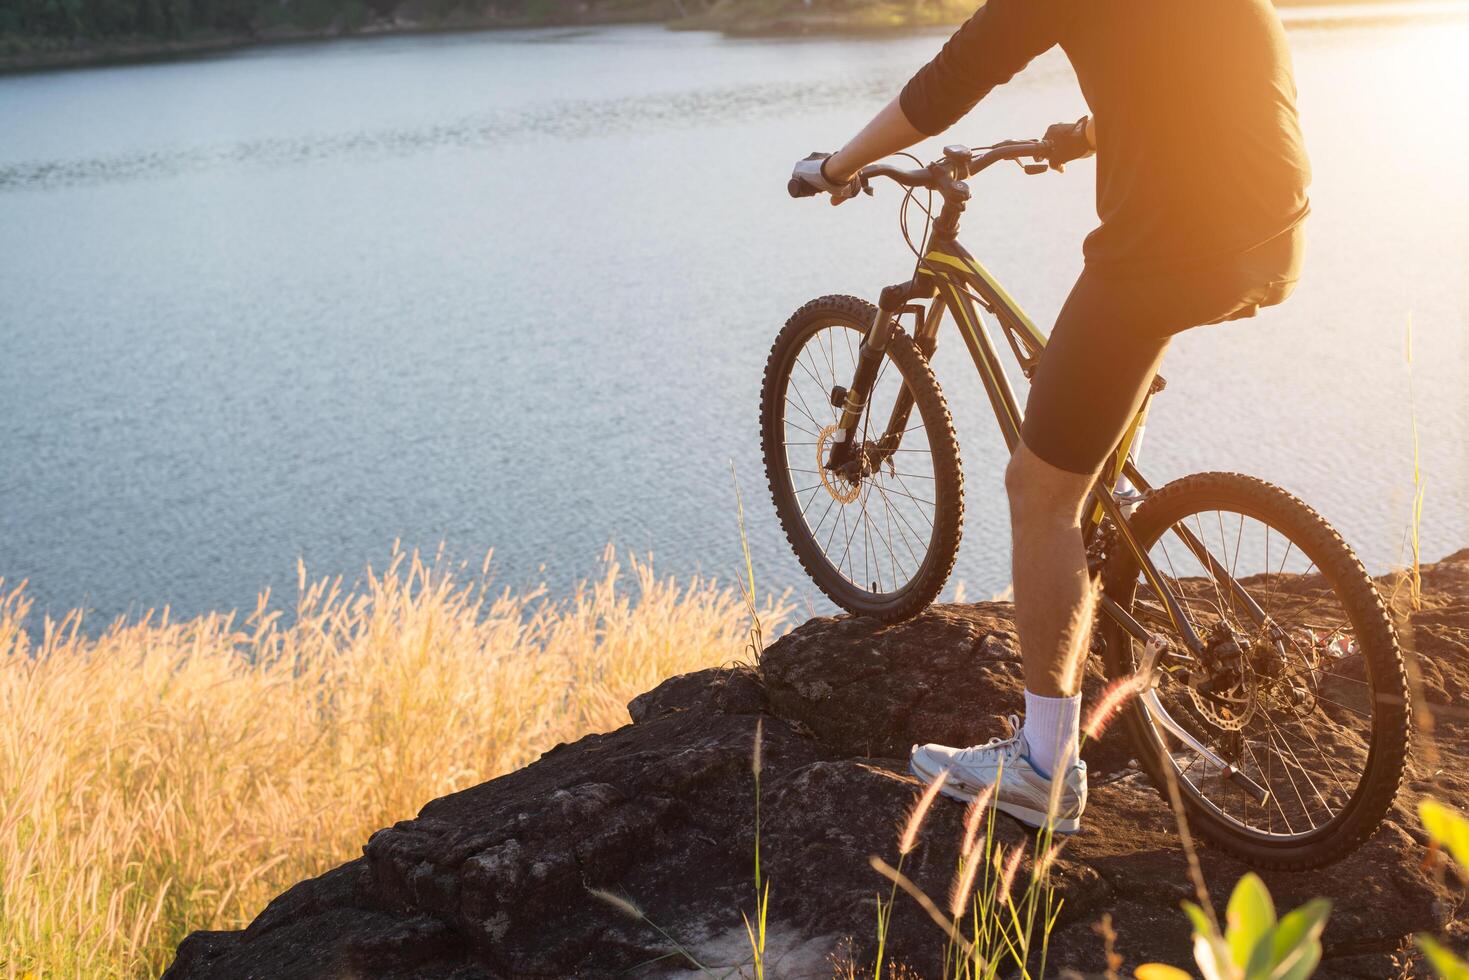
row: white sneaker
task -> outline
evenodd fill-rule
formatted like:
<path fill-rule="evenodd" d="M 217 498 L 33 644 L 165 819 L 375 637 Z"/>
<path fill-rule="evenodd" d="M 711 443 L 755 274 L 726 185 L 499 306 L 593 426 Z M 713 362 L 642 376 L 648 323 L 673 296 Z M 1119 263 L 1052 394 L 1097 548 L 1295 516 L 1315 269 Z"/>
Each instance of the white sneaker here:
<path fill-rule="evenodd" d="M 912 747 L 910 769 L 919 780 L 930 784 L 947 769 L 948 777 L 940 792 L 945 795 L 968 803 L 999 779 L 993 806 L 1036 829 L 1046 823 L 1052 788 L 1052 778 L 1039 772 L 1030 758 L 1030 749 L 1016 716 L 1010 716 L 1011 729 L 1018 733 L 1010 739 L 991 739 L 987 744 L 964 748 L 954 748 L 933 744 Z M 1055 832 L 1070 833 L 1078 832 L 1087 797 L 1087 774 L 1085 761 L 1078 760 L 1068 771 L 1057 776 L 1062 780 L 1052 822 Z"/>

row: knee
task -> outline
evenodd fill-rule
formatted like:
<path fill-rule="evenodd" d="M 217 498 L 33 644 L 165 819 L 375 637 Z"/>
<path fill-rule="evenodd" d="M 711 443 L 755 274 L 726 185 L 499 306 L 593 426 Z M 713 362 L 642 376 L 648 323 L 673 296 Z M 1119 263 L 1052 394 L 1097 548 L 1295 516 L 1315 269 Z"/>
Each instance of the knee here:
<path fill-rule="evenodd" d="M 1094 478 L 1065 471 L 1046 463 L 1022 444 L 1016 450 L 1007 465 L 1004 478 L 1013 525 L 1018 528 L 1076 524 Z"/>
<path fill-rule="evenodd" d="M 1021 457 L 1024 446 L 1017 448 L 1010 458 L 1006 467 L 1004 475 L 1004 484 L 1012 510 L 1027 496 L 1028 482 L 1025 464 Z"/>
<path fill-rule="evenodd" d="M 1022 445 L 1013 453 L 1005 470 L 1004 479 L 1013 526 L 1025 527 L 1054 522 L 1058 510 L 1055 506 L 1055 500 L 1040 488 L 1036 467 L 1031 464 L 1036 458 Z"/>

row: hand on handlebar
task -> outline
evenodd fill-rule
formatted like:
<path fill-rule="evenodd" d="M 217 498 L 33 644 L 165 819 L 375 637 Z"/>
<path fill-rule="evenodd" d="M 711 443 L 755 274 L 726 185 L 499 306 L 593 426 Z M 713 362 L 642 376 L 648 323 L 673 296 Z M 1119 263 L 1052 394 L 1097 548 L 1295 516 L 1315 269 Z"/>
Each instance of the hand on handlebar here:
<path fill-rule="evenodd" d="M 814 152 L 795 164 L 788 186 L 789 193 L 794 197 L 804 197 L 824 192 L 831 195 L 833 205 L 837 205 L 864 191 L 870 194 L 871 190 L 866 181 L 860 174 L 843 183 L 835 183 L 826 176 L 822 165 L 832 154 Z"/>
<path fill-rule="evenodd" d="M 1063 173 L 1065 164 L 1073 160 L 1085 158 L 1093 155 L 1095 151 L 1088 134 L 1090 117 L 1084 116 L 1073 123 L 1059 123 L 1048 126 L 1044 139 L 1052 148 L 1047 160 L 1052 169 Z"/>
<path fill-rule="evenodd" d="M 836 205 L 862 192 L 872 194 L 871 181 L 879 177 L 889 179 L 906 188 L 926 188 L 937 192 L 947 201 L 968 200 L 970 190 L 964 181 L 1002 161 L 1015 161 L 1029 174 L 1044 173 L 1048 165 L 1059 171 L 1064 163 L 1091 153 L 1084 119 L 1075 124 L 1061 124 L 1051 127 L 1052 131 L 1067 130 L 1060 134 L 1063 143 L 1059 151 L 1052 138 L 1058 134 L 1049 131 L 1045 140 L 1010 140 L 978 148 L 955 145 L 945 147 L 944 158 L 919 169 L 906 169 L 880 163 L 864 167 L 849 181 L 839 184 L 829 179 L 821 165 L 831 154 L 814 153 L 797 163 L 788 184 L 790 196 L 800 198 L 828 192 Z M 1075 138 L 1079 132 L 1085 150 L 1067 141 Z M 1035 162 L 1026 164 L 1026 157 Z"/>

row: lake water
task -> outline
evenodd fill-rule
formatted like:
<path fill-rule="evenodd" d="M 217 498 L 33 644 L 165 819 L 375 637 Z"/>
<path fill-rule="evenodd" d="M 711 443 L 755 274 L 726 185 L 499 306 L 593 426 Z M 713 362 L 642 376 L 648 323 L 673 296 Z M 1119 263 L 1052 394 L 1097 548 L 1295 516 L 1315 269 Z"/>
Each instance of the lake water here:
<path fill-rule="evenodd" d="M 369 40 L 264 48 L 204 60 L 0 78 L 0 577 L 26 580 L 41 609 L 89 608 L 102 618 L 168 603 L 180 614 L 250 605 L 262 585 L 294 589 L 297 557 L 314 573 L 355 575 L 398 540 L 477 561 L 491 546 L 504 584 L 547 579 L 556 589 L 596 570 L 605 543 L 654 555 L 663 571 L 731 575 L 741 563 L 729 462 L 740 476 L 759 586 L 813 596 L 774 522 L 758 454 L 757 394 L 768 345 L 787 314 L 809 297 L 832 291 L 867 295 L 911 272 L 891 190 L 840 209 L 785 197 L 790 162 L 813 149 L 836 147 L 939 48 L 942 32 L 878 39 L 736 40 L 646 26 Z M 1318 506 L 1377 571 L 1401 559 L 1414 487 L 1406 332 L 1413 324 L 1412 380 L 1425 489 L 1422 529 L 1426 558 L 1469 546 L 1469 126 L 1469 18 L 1350 19 L 1316 11 L 1290 31 L 1315 177 L 1307 275 L 1292 302 L 1253 321 L 1194 332 L 1174 345 L 1142 466 L 1156 482 L 1200 468 L 1233 468 L 1276 480 Z M 977 179 L 965 240 L 1041 323 L 1050 322 L 1080 266 L 1079 240 L 1094 224 L 1090 162 L 1038 179 L 1008 167 Z M 1001 443 L 963 345 L 949 332 L 935 364 L 956 413 L 969 483 L 966 536 L 955 578 L 975 598 L 1009 582 Z M 971 144 L 1032 135 L 1085 111 L 1066 60 L 1054 51 L 986 101 L 948 136 Z"/>

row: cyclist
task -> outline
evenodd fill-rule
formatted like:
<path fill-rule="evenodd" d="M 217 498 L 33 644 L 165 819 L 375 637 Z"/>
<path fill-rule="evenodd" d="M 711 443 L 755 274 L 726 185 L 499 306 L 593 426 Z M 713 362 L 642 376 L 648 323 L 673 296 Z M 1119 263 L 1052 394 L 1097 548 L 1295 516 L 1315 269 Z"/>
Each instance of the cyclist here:
<path fill-rule="evenodd" d="M 1092 115 L 1047 129 L 1053 167 L 1096 152 L 1098 227 L 1085 239 L 1085 267 L 1057 318 L 1029 391 L 1020 444 L 1007 468 L 1016 618 L 1024 667 L 1025 716 L 1014 737 L 974 747 L 914 746 L 910 766 L 926 782 L 947 771 L 946 794 L 968 800 L 998 778 L 997 807 L 1032 825 L 1043 821 L 1053 776 L 1062 782 L 1056 829 L 1076 830 L 1086 802 L 1086 771 L 1076 752 L 1081 708 L 1078 675 L 1065 661 L 1073 634 L 1084 656 L 1091 627 L 1084 600 L 1090 586 L 1080 530 L 1084 502 L 1107 456 L 1142 403 L 1172 336 L 1191 327 L 1245 317 L 1287 298 L 1300 274 L 1310 172 L 1296 110 L 1294 81 L 1284 31 L 1271 0 L 988 0 L 867 126 L 835 154 L 815 154 L 797 164 L 794 175 L 842 202 L 860 192 L 859 168 L 948 128 L 984 96 L 1055 44 L 1064 49 Z"/>

